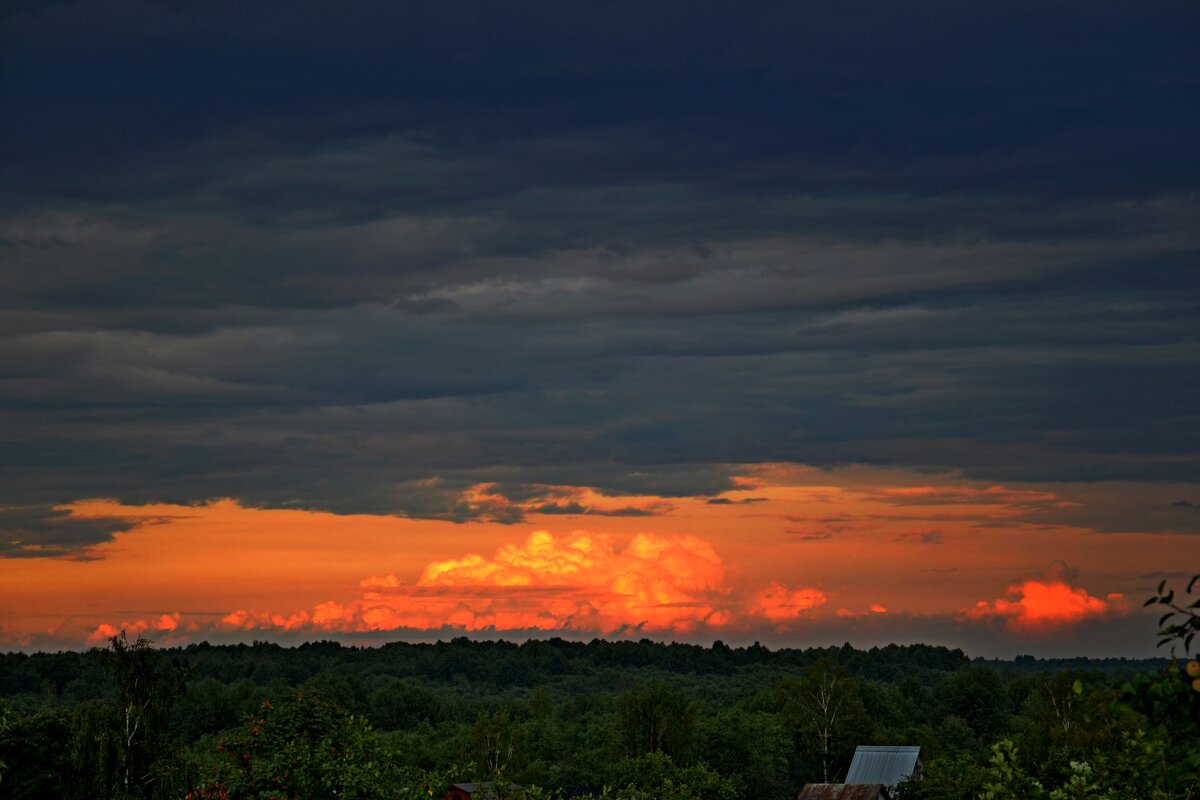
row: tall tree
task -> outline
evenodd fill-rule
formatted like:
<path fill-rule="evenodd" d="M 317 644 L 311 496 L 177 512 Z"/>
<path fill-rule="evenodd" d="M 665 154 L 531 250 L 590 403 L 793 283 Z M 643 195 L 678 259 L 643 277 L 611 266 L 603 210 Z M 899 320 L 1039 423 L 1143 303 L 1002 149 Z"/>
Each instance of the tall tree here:
<path fill-rule="evenodd" d="M 150 642 L 140 637 L 131 644 L 123 631 L 111 638 L 105 661 L 113 681 L 113 695 L 107 702 L 82 705 L 76 713 L 72 758 L 76 773 L 92 788 L 84 793 L 122 800 L 142 800 L 167 796 L 186 778 L 175 758 L 174 747 L 169 735 L 169 724 L 172 705 L 183 690 L 187 672 L 181 667 L 164 664 L 161 654 L 152 647 Z"/>
<path fill-rule="evenodd" d="M 786 681 L 783 685 L 785 707 L 796 728 L 801 749 L 814 756 L 820 765 L 821 777 L 824 782 L 829 782 L 847 762 L 857 743 L 869 737 L 871 724 L 860 695 L 858 681 L 847 676 L 844 670 L 823 659 L 810 668 L 803 679 Z"/>
<path fill-rule="evenodd" d="M 471 738 L 476 757 L 489 773 L 500 773 L 514 763 L 519 764 L 523 756 L 525 737 L 525 730 L 521 723 L 510 718 L 505 710 L 481 711 L 472 727 Z"/>

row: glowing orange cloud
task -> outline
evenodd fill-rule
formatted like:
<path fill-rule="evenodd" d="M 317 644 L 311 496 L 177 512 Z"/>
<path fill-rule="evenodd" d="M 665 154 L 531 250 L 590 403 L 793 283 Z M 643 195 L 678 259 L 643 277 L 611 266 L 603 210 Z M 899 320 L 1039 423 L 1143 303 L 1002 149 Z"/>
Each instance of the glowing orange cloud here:
<path fill-rule="evenodd" d="M 818 589 L 806 587 L 791 589 L 779 582 L 772 582 L 751 599 L 750 614 L 763 617 L 772 622 L 785 625 L 795 621 L 806 613 L 827 602 L 827 595 Z"/>
<path fill-rule="evenodd" d="M 877 614 L 884 614 L 888 613 L 888 609 L 880 604 L 876 603 L 870 605 L 866 611 L 860 613 L 848 608 L 842 607 L 837 609 L 836 614 L 837 617 L 849 619 L 869 616 Z"/>
<path fill-rule="evenodd" d="M 250 630 L 258 628 L 278 628 L 284 630 L 291 630 L 305 626 L 310 620 L 309 612 L 301 611 L 287 616 L 265 612 L 250 612 L 243 610 L 239 610 L 224 616 L 221 620 L 222 624 L 230 627 Z"/>
<path fill-rule="evenodd" d="M 124 630 L 128 636 L 137 636 L 147 631 L 152 630 L 168 635 L 174 632 L 178 628 L 181 616 L 179 612 L 161 615 L 158 620 L 153 621 L 142 619 L 122 622 L 118 625 L 109 623 L 101 623 L 87 638 L 88 644 L 103 644 L 112 637 Z"/>
<path fill-rule="evenodd" d="M 708 542 L 692 536 L 637 534 L 623 550 L 617 551 L 611 536 L 580 531 L 559 535 L 536 530 L 523 543 L 503 545 L 490 559 L 478 554 L 428 563 L 414 587 L 407 587 L 394 575 L 374 576 L 361 581 L 362 598 L 345 604 L 332 601 L 292 614 L 238 610 L 221 619 L 226 627 L 246 630 L 307 628 L 332 631 L 360 631 L 453 626 L 471 630 L 562 629 L 606 634 L 633 627 L 649 631 L 687 632 L 701 625 L 718 627 L 729 623 L 731 615 L 716 604 L 727 590 L 724 564 Z"/>
<path fill-rule="evenodd" d="M 1010 629 L 1032 632 L 1053 630 L 1077 624 L 1089 618 L 1099 618 L 1127 613 L 1128 607 L 1122 594 L 1109 594 L 1105 600 L 1091 595 L 1084 589 L 1072 586 L 1061 580 L 1028 580 L 1009 587 L 1009 599 L 997 599 L 991 602 L 981 600 L 966 615 L 968 619 L 979 620 L 1003 618 Z"/>

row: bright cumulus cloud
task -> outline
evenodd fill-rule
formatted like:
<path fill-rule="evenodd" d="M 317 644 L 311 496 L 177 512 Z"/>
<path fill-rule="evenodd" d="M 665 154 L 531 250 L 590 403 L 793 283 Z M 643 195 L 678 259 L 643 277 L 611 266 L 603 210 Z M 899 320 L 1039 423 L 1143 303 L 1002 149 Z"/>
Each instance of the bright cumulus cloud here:
<path fill-rule="evenodd" d="M 707 541 L 691 536 L 664 536 L 640 532 L 621 550 L 608 535 L 577 531 L 556 536 L 546 531 L 535 531 L 523 543 L 502 545 L 491 558 L 477 554 L 429 563 L 411 587 L 393 575 L 367 577 L 361 583 L 362 597 L 349 603 L 325 602 L 310 610 L 287 614 L 242 610 L 226 615 L 221 622 L 227 627 L 246 630 L 299 628 L 332 631 L 373 631 L 406 628 L 428 629 L 448 626 L 471 630 L 568 630 L 608 634 L 631 628 L 649 631 L 687 632 L 700 626 L 719 627 L 729 623 L 732 615 L 720 605 L 728 590 L 724 562 Z"/>
<path fill-rule="evenodd" d="M 1101 618 L 1127 613 L 1128 606 L 1122 594 L 1110 594 L 1103 598 L 1091 595 L 1085 589 L 1073 586 L 1062 580 L 1028 580 L 1009 586 L 1009 598 L 1000 598 L 990 602 L 981 600 L 965 615 L 971 620 L 1003 619 L 1009 628 L 1028 632 L 1047 631 L 1077 624 L 1091 618 Z"/>

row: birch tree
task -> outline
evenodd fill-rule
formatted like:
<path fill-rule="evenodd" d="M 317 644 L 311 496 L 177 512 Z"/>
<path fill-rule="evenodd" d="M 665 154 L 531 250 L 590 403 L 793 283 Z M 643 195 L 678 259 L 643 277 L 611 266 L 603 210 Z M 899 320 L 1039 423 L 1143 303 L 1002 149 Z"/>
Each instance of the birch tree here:
<path fill-rule="evenodd" d="M 171 760 L 173 752 L 168 731 L 171 706 L 182 690 L 187 675 L 182 668 L 163 664 L 161 655 L 142 637 L 130 644 L 124 631 L 111 638 L 107 659 L 113 682 L 113 698 L 105 703 L 80 707 L 76 715 L 71 759 L 77 772 L 87 778 L 97 796 L 128 800 L 168 796 L 180 770 Z"/>
<path fill-rule="evenodd" d="M 800 681 L 789 681 L 784 684 L 785 707 L 795 726 L 801 749 L 809 754 L 819 763 L 822 781 L 828 782 L 839 773 L 857 743 L 864 743 L 869 734 L 870 722 L 859 694 L 857 681 L 848 677 L 840 668 L 823 659 L 813 666 Z"/>

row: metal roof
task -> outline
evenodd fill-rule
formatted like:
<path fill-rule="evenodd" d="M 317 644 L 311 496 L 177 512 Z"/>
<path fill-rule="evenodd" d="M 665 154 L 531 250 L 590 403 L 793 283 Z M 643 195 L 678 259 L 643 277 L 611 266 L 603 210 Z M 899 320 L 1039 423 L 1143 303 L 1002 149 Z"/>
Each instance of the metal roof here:
<path fill-rule="evenodd" d="M 888 800 L 889 796 L 885 787 L 881 784 L 820 784 L 806 784 L 796 800 L 881 800 Z"/>
<path fill-rule="evenodd" d="M 919 761 L 920 746 L 873 746 L 859 745 L 856 750 L 845 780 L 846 784 L 862 784 L 879 783 L 892 788 L 900 781 L 913 775 Z"/>

